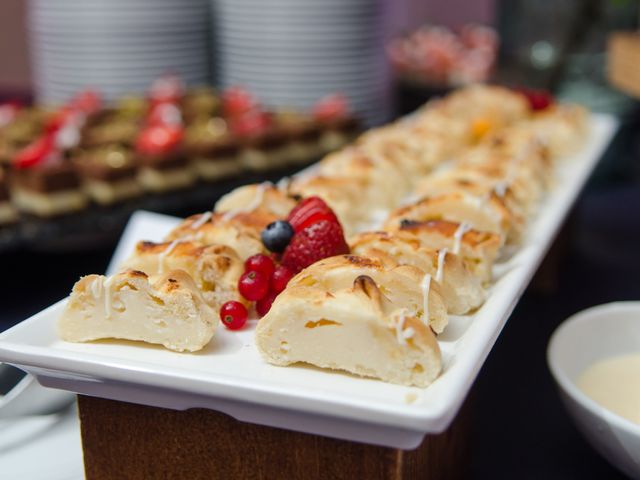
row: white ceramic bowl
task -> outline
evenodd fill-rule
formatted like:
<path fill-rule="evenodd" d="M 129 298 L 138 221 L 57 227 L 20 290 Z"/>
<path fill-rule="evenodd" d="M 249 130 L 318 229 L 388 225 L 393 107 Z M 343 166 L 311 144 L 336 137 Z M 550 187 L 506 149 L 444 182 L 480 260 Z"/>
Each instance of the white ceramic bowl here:
<path fill-rule="evenodd" d="M 640 426 L 606 409 L 585 395 L 576 385 L 576 380 L 585 369 L 597 361 L 614 356 L 640 352 L 640 302 L 617 302 L 591 308 L 576 314 L 564 322 L 552 335 L 547 352 L 547 359 L 551 372 L 559 387 L 563 403 L 579 429 L 595 449 L 620 470 L 634 478 L 640 478 Z"/>

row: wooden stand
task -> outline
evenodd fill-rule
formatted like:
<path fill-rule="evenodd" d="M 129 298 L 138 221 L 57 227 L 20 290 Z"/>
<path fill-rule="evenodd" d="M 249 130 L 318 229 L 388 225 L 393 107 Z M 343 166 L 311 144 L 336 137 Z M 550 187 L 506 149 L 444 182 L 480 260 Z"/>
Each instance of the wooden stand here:
<path fill-rule="evenodd" d="M 244 423 L 223 414 L 203 409 L 176 411 L 84 396 L 78 397 L 86 478 L 90 480 L 115 479 L 266 479 L 306 480 L 321 479 L 449 479 L 464 478 L 469 462 L 469 403 L 468 399 L 452 426 L 440 435 L 428 436 L 416 450 L 406 451 L 362 444 Z"/>
<path fill-rule="evenodd" d="M 608 44 L 608 76 L 611 84 L 629 95 L 640 98 L 640 32 L 617 32 L 610 36 Z"/>

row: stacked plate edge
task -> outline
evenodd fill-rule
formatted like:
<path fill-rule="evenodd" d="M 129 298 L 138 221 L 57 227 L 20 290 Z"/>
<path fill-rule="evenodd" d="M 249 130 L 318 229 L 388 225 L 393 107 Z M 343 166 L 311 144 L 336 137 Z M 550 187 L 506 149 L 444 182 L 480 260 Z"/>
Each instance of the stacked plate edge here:
<path fill-rule="evenodd" d="M 76 92 L 85 88 L 97 88 L 108 100 L 124 95 L 144 92 L 155 78 L 167 73 L 179 74 L 187 86 L 210 83 L 209 0 L 29 0 L 28 25 L 36 100 L 46 103 L 63 103 Z"/>
<path fill-rule="evenodd" d="M 347 96 L 353 109 L 370 124 L 382 123 L 390 114 L 390 75 L 384 52 L 386 29 L 386 0 L 212 0 L 212 31 L 214 51 L 214 73 L 219 84 L 223 87 L 238 85 L 245 86 L 269 106 L 280 107 L 310 108 L 319 98 L 332 93 L 341 93 Z"/>

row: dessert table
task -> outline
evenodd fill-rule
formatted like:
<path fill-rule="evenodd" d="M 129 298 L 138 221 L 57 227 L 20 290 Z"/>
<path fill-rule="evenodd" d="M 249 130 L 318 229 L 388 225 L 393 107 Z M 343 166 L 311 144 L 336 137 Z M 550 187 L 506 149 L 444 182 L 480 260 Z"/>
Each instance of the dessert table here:
<path fill-rule="evenodd" d="M 176 455 L 184 447 L 194 447 L 188 453 L 202 465 L 230 475 L 248 472 L 249 478 L 268 478 L 275 471 L 294 479 L 297 472 L 311 478 L 328 478 L 314 475 L 356 476 L 366 467 L 370 478 L 419 478 L 429 471 L 434 479 L 441 473 L 446 479 L 465 474 L 463 469 L 448 470 L 437 462 L 469 468 L 471 478 L 499 477 L 564 478 L 568 475 L 583 478 L 617 478 L 617 473 L 587 447 L 570 424 L 561 407 L 544 363 L 544 349 L 548 335 L 563 318 L 583 307 L 604 301 L 627 298 L 635 286 L 620 281 L 621 267 L 609 265 L 604 268 L 577 248 L 575 216 L 569 229 L 556 244 L 568 246 L 556 257 L 560 267 L 556 287 L 541 291 L 532 287 L 525 294 L 484 367 L 468 401 L 446 434 L 427 437 L 419 449 L 407 452 L 363 445 L 239 423 L 219 414 L 199 411 L 176 412 L 81 396 L 79 403 L 85 441 L 85 459 L 91 458 L 86 469 L 90 478 L 107 478 L 117 467 L 116 457 L 124 452 L 145 455 L 153 447 L 156 454 L 167 448 L 197 479 L 197 469 L 189 463 L 189 456 Z M 127 465 L 127 478 L 141 478 L 158 470 L 153 469 L 172 462 L 156 456 L 157 464 Z M 82 256 L 102 267 L 66 266 L 67 276 L 73 277 L 91 270 L 104 270 L 108 255 L 102 251 L 102 255 Z M 177 425 L 196 427 L 188 432 L 195 437 L 183 445 L 172 432 Z M 146 440 L 137 445 L 127 439 L 128 432 Z M 234 441 L 219 445 L 229 431 L 238 436 Z M 53 297 L 63 296 L 69 287 L 67 283 L 59 288 Z M 584 282 L 584 277 L 606 278 L 606 282 Z M 466 439 L 469 449 L 455 447 L 460 438 Z M 256 460 L 269 465 L 271 470 L 256 468 Z M 24 317 L 27 310 L 23 304 L 17 320 Z M 25 256 L 16 255 L 14 262 L 25 261 Z M 224 466 L 218 461 L 225 458 Z"/>

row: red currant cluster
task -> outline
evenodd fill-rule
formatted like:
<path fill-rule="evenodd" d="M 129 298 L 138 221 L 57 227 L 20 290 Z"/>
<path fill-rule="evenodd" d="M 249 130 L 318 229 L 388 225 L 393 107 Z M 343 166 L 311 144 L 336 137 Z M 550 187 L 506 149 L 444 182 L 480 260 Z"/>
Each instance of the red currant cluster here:
<path fill-rule="evenodd" d="M 255 303 L 256 312 L 261 317 L 267 314 L 274 300 L 278 294 L 284 290 L 287 284 L 294 274 L 291 270 L 282 265 L 276 265 L 272 258 L 263 254 L 257 254 L 248 258 L 245 263 L 245 271 L 238 280 L 238 289 L 241 295 L 247 300 Z M 244 326 L 248 317 L 248 310 L 241 302 L 229 301 L 224 304 L 220 311 L 220 317 L 226 327 L 232 330 L 237 330 Z"/>
<path fill-rule="evenodd" d="M 298 272 L 317 261 L 336 255 L 344 254 L 349 252 L 339 220 L 331 209 L 321 198 L 314 196 L 303 200 L 290 212 L 286 220 L 278 220 L 268 225 L 261 233 L 261 239 L 266 249 L 273 253 L 273 257 L 262 254 L 255 254 L 245 261 L 245 271 L 238 281 L 238 290 L 245 299 L 255 303 L 256 312 L 261 317 L 267 314 L 276 296 L 285 289 L 290 279 Z M 231 301 L 223 305 L 220 312 L 221 319 L 227 328 L 234 330 L 242 328 L 246 322 L 248 315 L 247 309 L 241 302 Z M 273 259 L 278 259 L 278 265 Z"/>

